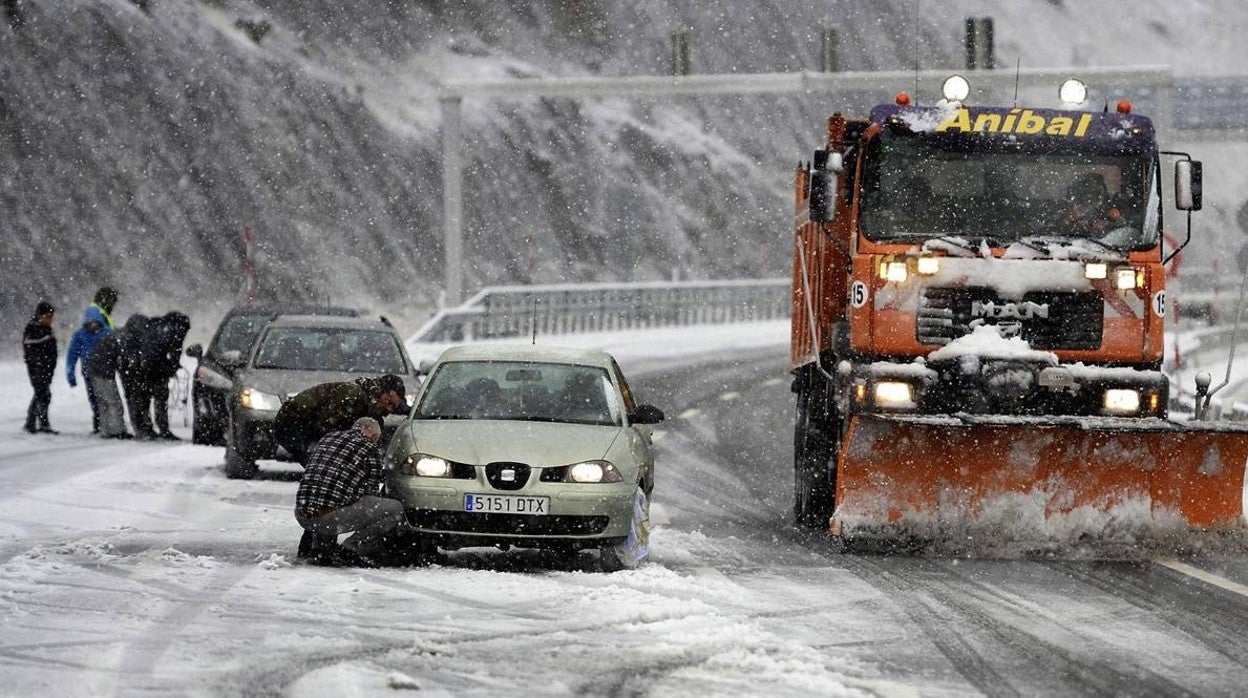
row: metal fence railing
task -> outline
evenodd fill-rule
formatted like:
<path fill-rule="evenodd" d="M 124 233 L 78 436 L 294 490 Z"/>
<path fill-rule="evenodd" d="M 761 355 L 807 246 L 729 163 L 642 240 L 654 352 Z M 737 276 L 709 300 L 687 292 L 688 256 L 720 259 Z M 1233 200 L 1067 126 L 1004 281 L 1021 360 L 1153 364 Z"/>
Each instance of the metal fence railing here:
<path fill-rule="evenodd" d="M 487 287 L 457 308 L 441 310 L 408 340 L 413 343 L 443 343 L 526 336 L 534 332 L 543 335 L 620 331 L 660 327 L 757 321 L 787 318 L 791 310 L 790 279 L 578 284 Z"/>

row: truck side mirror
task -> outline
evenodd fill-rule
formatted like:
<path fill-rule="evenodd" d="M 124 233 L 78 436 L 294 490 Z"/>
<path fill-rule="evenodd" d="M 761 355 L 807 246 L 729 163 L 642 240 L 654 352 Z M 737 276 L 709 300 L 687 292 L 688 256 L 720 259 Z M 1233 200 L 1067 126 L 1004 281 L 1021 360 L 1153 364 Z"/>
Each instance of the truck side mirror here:
<path fill-rule="evenodd" d="M 1201 209 L 1202 203 L 1202 165 L 1201 161 L 1185 160 L 1180 160 L 1175 163 L 1175 204 L 1177 209 L 1188 211 L 1197 211 Z"/>
<path fill-rule="evenodd" d="M 843 159 L 841 153 L 830 153 L 825 149 L 815 150 L 810 177 L 809 214 L 810 220 L 820 222 L 830 221 L 834 219 L 835 205 L 833 200 L 835 191 L 835 180 L 834 175 L 843 168 Z"/>

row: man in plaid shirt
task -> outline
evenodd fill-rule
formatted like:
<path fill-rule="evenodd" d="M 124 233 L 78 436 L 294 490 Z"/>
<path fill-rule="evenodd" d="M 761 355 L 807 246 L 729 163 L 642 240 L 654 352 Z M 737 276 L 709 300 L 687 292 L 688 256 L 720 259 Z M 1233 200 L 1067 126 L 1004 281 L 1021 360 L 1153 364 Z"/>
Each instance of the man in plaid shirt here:
<path fill-rule="evenodd" d="M 298 556 L 316 564 L 339 565 L 371 565 L 372 561 L 361 554 L 404 523 L 404 507 L 399 501 L 379 496 L 382 475 L 381 456 L 377 445 L 381 436 L 381 427 L 375 419 L 366 417 L 358 419 L 350 429 L 331 432 L 320 439 L 309 451 L 307 465 L 296 495 L 295 518 L 305 531 L 300 542 Z M 354 532 L 341 546 L 337 542 L 337 535 Z"/>

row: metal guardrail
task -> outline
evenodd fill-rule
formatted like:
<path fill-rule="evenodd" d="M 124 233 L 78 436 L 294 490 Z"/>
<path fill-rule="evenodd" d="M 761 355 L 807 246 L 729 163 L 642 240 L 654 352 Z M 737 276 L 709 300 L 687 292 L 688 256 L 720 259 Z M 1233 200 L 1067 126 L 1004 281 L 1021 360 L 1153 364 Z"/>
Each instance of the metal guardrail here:
<path fill-rule="evenodd" d="M 409 339 L 409 343 L 440 343 L 527 336 L 535 332 L 540 335 L 619 331 L 660 327 L 757 321 L 788 318 L 791 307 L 790 279 L 776 279 L 672 282 L 613 283 L 486 287 L 459 307 L 441 310 Z"/>

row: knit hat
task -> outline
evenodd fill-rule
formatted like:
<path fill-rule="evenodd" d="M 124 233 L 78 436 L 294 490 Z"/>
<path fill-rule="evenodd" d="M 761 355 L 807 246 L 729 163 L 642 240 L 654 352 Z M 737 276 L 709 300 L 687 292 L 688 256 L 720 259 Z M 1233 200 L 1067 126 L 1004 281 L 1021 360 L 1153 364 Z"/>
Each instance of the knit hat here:
<path fill-rule="evenodd" d="M 55 313 L 55 309 L 53 305 L 46 301 L 41 301 L 37 303 L 33 317 L 36 319 L 45 315 L 51 315 Z"/>

